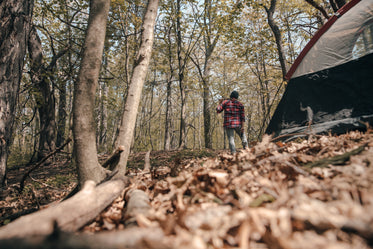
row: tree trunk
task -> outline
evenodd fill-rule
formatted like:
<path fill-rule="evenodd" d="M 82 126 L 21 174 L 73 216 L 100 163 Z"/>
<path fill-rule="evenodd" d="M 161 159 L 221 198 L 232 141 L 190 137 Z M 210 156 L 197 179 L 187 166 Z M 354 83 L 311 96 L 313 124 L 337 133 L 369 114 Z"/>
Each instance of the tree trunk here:
<path fill-rule="evenodd" d="M 104 82 L 102 85 L 101 93 L 100 116 L 101 116 L 99 122 L 100 122 L 99 137 L 99 146 L 105 150 L 106 150 L 107 146 L 107 129 L 108 117 L 107 113 L 108 97 L 108 87 L 106 83 Z"/>
<path fill-rule="evenodd" d="M 185 88 L 181 82 L 179 80 L 180 86 L 179 84 L 180 90 L 181 105 L 180 116 L 180 121 L 179 140 L 179 149 L 184 149 L 186 146 L 186 97 Z"/>
<path fill-rule="evenodd" d="M 152 84 L 151 91 L 150 108 L 148 115 L 149 115 L 148 124 L 148 131 L 149 141 L 151 146 L 151 150 L 154 150 L 154 145 L 152 139 L 152 121 L 151 121 L 153 114 L 153 110 L 154 96 L 154 92 L 155 80 L 154 78 L 154 82 L 150 84 Z"/>
<path fill-rule="evenodd" d="M 60 90 L 59 93 L 58 118 L 57 129 L 56 143 L 57 148 L 58 147 L 62 145 L 65 139 L 66 129 L 67 114 L 66 110 L 67 106 L 66 107 L 67 101 L 66 81 L 62 81 L 59 87 Z"/>
<path fill-rule="evenodd" d="M 167 86 L 166 107 L 165 120 L 165 131 L 164 146 L 164 150 L 168 151 L 169 149 L 170 151 L 171 139 L 171 131 L 170 133 L 171 125 L 171 92 L 172 76 L 169 81 L 168 79 Z"/>
<path fill-rule="evenodd" d="M 122 193 L 126 184 L 123 180 L 117 179 L 119 180 L 112 180 L 99 185 L 96 187 L 93 181 L 87 181 L 82 190 L 72 197 L 56 205 L 22 217 L 1 228 L 0 229 L 0 239 L 19 237 L 26 237 L 40 235 L 50 235 L 54 230 L 54 223 L 56 222 L 59 229 L 63 231 L 74 232 L 95 218 Z"/>
<path fill-rule="evenodd" d="M 59 96 L 58 107 L 57 133 L 56 136 L 56 146 L 58 147 L 62 145 L 67 136 L 69 136 L 69 131 L 66 135 L 66 128 L 68 119 L 67 110 L 67 98 L 68 94 L 67 90 L 67 86 L 74 81 L 74 77 L 73 68 L 72 49 L 67 50 L 67 58 L 64 62 L 67 66 L 67 74 L 65 78 L 59 80 L 58 85 Z M 66 22 L 65 27 L 65 33 L 67 34 L 68 40 L 69 48 L 73 48 L 72 28 L 70 24 Z M 67 11 L 65 11 L 64 20 L 71 20 L 70 13 Z M 68 10 L 68 2 L 64 0 L 62 10 Z"/>
<path fill-rule="evenodd" d="M 40 131 L 37 159 L 40 160 L 50 153 L 51 151 L 55 150 L 56 125 L 55 118 L 55 99 L 49 81 L 49 76 L 52 75 L 54 66 L 58 57 L 62 56 L 65 52 L 59 54 L 53 57 L 52 61 L 48 68 L 43 65 L 43 58 L 41 41 L 34 26 L 31 30 L 28 45 L 28 49 L 31 61 L 31 80 L 37 91 L 34 92 L 34 97 L 36 101 L 39 115 L 39 119 Z"/>
<path fill-rule="evenodd" d="M 181 24 L 181 14 L 182 16 L 181 7 L 181 0 L 177 0 L 176 21 L 177 48 L 178 65 L 179 77 L 179 84 L 181 104 L 180 115 L 180 119 L 179 142 L 179 149 L 181 149 L 185 148 L 186 144 L 185 145 L 186 133 L 186 97 L 184 79 L 184 75 L 185 65 L 186 61 L 182 59 L 181 53 L 182 45 Z"/>
<path fill-rule="evenodd" d="M 122 118 L 122 122 L 118 137 L 117 146 L 124 146 L 125 150 L 121 155 L 117 168 L 119 169 L 118 177 L 123 176 L 126 171 L 126 167 L 131 145 L 132 139 L 134 135 L 135 124 L 142 91 L 148 68 L 151 56 L 152 47 L 154 39 L 154 30 L 159 0 L 149 0 L 147 6 L 145 15 L 143 20 L 142 37 L 140 47 L 135 60 L 135 64 L 128 92 L 128 94 Z"/>
<path fill-rule="evenodd" d="M 342 7 L 346 4 L 346 0 L 330 0 L 330 3 L 332 7 L 334 12 L 336 12 Z"/>
<path fill-rule="evenodd" d="M 81 66 L 77 81 L 74 87 L 73 114 L 74 153 L 75 160 L 78 171 L 80 185 L 89 180 L 99 182 L 105 178 L 105 170 L 99 164 L 97 155 L 96 138 L 95 134 L 96 128 L 94 117 L 95 97 L 101 64 L 104 45 L 107 19 L 110 5 L 110 1 L 106 0 L 92 0 L 90 3 L 90 11 L 87 32 L 83 49 Z"/>
<path fill-rule="evenodd" d="M 23 0 L 2 0 L 0 3 L 0 63 L 0 186 L 5 185 L 6 171 L 6 167 L 9 150 L 12 140 L 15 108 L 17 101 L 24 62 L 24 57 L 26 53 L 26 48 L 30 29 L 33 6 L 33 1 Z"/>
<path fill-rule="evenodd" d="M 209 40 L 211 39 L 208 35 L 208 44 L 206 45 L 205 58 L 204 67 L 202 76 L 203 96 L 203 106 L 204 126 L 205 148 L 212 149 L 212 136 L 211 119 L 210 86 L 210 68 L 211 60 L 210 60 L 215 47 L 219 38 L 218 34 L 213 41 Z"/>
<path fill-rule="evenodd" d="M 171 98 L 172 84 L 174 76 L 174 72 L 172 56 L 173 52 L 172 51 L 172 49 L 171 28 L 169 28 L 167 33 L 168 43 L 168 56 L 170 72 L 169 75 L 167 82 L 167 88 L 166 103 L 165 124 L 165 129 L 164 146 L 164 150 L 168 151 L 169 150 L 171 149 L 171 127 L 172 129 L 171 120 L 171 112 L 172 100 Z"/>
<path fill-rule="evenodd" d="M 203 72 L 202 78 L 203 90 L 203 108 L 204 124 L 204 128 L 205 148 L 212 149 L 212 142 L 211 115 L 210 111 L 211 106 L 210 99 L 210 87 L 209 83 L 210 79 L 210 66 L 211 62 L 210 60 L 213 52 L 220 37 L 220 34 L 218 34 L 213 38 L 210 29 L 213 27 L 209 26 L 210 27 L 206 27 L 206 32 L 204 40 L 205 40 L 205 56 Z M 206 25 L 211 25 L 212 19 L 211 13 L 213 8 L 211 0 L 205 0 L 205 7 L 206 11 L 204 15 L 204 21 Z"/>
<path fill-rule="evenodd" d="M 206 78 L 204 79 L 203 80 L 203 106 L 204 126 L 204 132 L 205 144 L 205 148 L 207 148 L 211 149 L 212 147 L 211 128 L 211 119 L 210 106 L 210 102 L 209 85 Z"/>
<path fill-rule="evenodd" d="M 319 10 L 325 19 L 329 19 L 329 16 L 327 12 L 323 7 L 313 0 L 305 0 L 305 1 L 318 10 Z"/>
<path fill-rule="evenodd" d="M 287 72 L 286 65 L 285 57 L 282 40 L 281 33 L 280 29 L 279 28 L 274 20 L 273 16 L 276 8 L 277 0 L 271 0 L 271 5 L 269 9 L 265 6 L 264 7 L 267 13 L 267 15 L 268 23 L 275 37 L 277 48 L 279 59 L 279 60 L 281 67 L 283 79 L 285 79 L 285 76 Z"/>

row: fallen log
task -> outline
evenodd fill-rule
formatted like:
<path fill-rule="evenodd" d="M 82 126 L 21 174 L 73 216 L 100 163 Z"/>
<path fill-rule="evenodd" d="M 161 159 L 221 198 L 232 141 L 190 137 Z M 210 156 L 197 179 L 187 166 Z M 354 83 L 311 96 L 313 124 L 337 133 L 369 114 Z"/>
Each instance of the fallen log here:
<path fill-rule="evenodd" d="M 56 222 L 58 227 L 61 231 L 72 232 L 76 231 L 80 228 L 95 218 L 122 193 L 126 185 L 124 179 L 117 179 L 115 180 L 111 180 L 97 186 L 93 181 L 87 181 L 83 187 L 83 189 L 73 196 L 65 201 L 63 201 L 56 205 L 22 217 L 0 228 L 0 239 L 12 238 L 16 237 L 19 238 L 38 235 L 50 235 L 54 230 L 54 225 Z"/>
<path fill-rule="evenodd" d="M 126 220 L 125 224 L 127 227 L 135 225 L 139 225 L 137 223 L 137 216 L 140 215 L 145 215 L 146 217 L 147 212 L 151 209 L 150 204 L 149 205 L 150 201 L 149 198 L 145 192 L 139 189 L 132 189 L 127 192 L 125 196 L 126 204 L 126 210 L 124 216 L 125 220 Z"/>
<path fill-rule="evenodd" d="M 175 248 L 171 245 L 167 245 L 164 234 L 161 228 L 145 228 L 133 227 L 121 231 L 107 232 L 103 232 L 92 234 L 75 234 L 60 232 L 58 232 L 50 236 L 41 236 L 22 238 L 23 239 L 16 238 L 0 240 L 0 248 L 9 249 L 20 249 L 24 248 L 31 249 L 54 249 L 58 248 L 81 249 L 119 249 L 117 248 L 136 249 L 140 248 L 147 249 L 162 249 Z"/>
<path fill-rule="evenodd" d="M 150 156 L 151 151 L 150 150 L 146 153 L 145 158 L 144 171 L 149 171 L 151 169 Z"/>

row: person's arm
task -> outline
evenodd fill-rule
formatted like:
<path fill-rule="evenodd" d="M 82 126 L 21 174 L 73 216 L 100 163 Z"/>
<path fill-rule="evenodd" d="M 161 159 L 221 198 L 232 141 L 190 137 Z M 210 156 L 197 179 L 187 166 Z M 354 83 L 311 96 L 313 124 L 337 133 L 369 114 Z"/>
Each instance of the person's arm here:
<path fill-rule="evenodd" d="M 220 99 L 219 102 L 219 104 L 217 108 L 216 107 L 217 113 L 221 113 L 224 109 L 224 105 L 226 102 L 226 100 L 222 99 Z"/>

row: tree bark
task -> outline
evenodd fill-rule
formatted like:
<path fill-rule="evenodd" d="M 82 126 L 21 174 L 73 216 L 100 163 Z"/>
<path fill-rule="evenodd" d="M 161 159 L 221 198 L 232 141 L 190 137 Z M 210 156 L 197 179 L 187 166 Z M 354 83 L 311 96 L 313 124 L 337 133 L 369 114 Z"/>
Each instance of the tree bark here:
<path fill-rule="evenodd" d="M 90 11 L 87 32 L 83 49 L 81 66 L 78 78 L 74 88 L 73 113 L 74 154 L 76 164 L 78 171 L 80 185 L 89 180 L 99 182 L 105 178 L 105 169 L 99 165 L 97 154 L 96 139 L 96 128 L 94 117 L 95 97 L 102 59 L 106 30 L 106 25 L 110 4 L 110 0 L 92 0 L 90 3 Z"/>
<path fill-rule="evenodd" d="M 159 0 L 149 0 L 147 6 L 145 15 L 143 21 L 142 35 L 140 47 L 135 60 L 135 64 L 128 91 L 128 95 L 125 106 L 122 118 L 122 122 L 119 133 L 116 147 L 123 146 L 125 150 L 121 155 L 117 167 L 119 171 L 118 176 L 124 176 L 125 173 L 132 140 L 134 135 L 135 124 L 142 91 L 148 68 L 151 56 L 152 47 L 154 39 L 154 30 Z"/>
<path fill-rule="evenodd" d="M 56 222 L 59 229 L 63 231 L 72 232 L 76 231 L 93 219 L 119 196 L 125 188 L 125 182 L 120 179 L 106 182 L 96 187 L 94 181 L 87 181 L 81 191 L 69 199 L 60 203 L 55 206 L 50 207 L 29 215 L 24 216 L 12 222 L 5 226 L 0 228 L 0 239 L 14 238 L 16 237 L 20 238 L 39 235 L 50 235 L 54 230 L 54 223 Z"/>
<path fill-rule="evenodd" d="M 184 78 L 184 73 L 185 69 L 186 59 L 183 59 L 181 53 L 182 45 L 181 24 L 181 14 L 182 16 L 181 7 L 181 0 L 177 0 L 176 5 L 177 3 L 176 16 L 176 25 L 177 47 L 177 51 L 179 78 L 180 99 L 181 101 L 180 118 L 179 141 L 179 149 L 182 149 L 186 147 L 186 111 L 186 98 Z"/>
<path fill-rule="evenodd" d="M 211 112 L 210 107 L 211 109 L 210 96 L 210 82 L 209 84 L 210 78 L 210 66 L 211 62 L 210 60 L 213 52 L 220 37 L 220 33 L 213 37 L 211 31 L 210 32 L 211 27 L 206 27 L 206 32 L 204 40 L 205 40 L 205 56 L 203 72 L 202 76 L 203 96 L 203 108 L 204 124 L 204 128 L 205 148 L 212 149 L 212 141 L 211 118 Z M 205 0 L 205 7 L 206 11 L 204 17 L 205 25 L 211 25 L 212 20 L 211 13 L 212 9 L 212 5 L 211 0 Z"/>
<path fill-rule="evenodd" d="M 108 125 L 107 127 L 108 120 L 108 116 L 107 112 L 108 112 L 107 108 L 108 104 L 108 87 L 106 83 L 105 82 L 102 86 L 102 95 L 101 106 L 100 110 L 101 112 L 99 140 L 99 145 L 105 149 L 107 148 L 106 143 L 107 145 L 107 131 Z"/>
<path fill-rule="evenodd" d="M 57 126 L 56 128 L 55 105 L 55 98 L 49 82 L 50 81 L 49 77 L 53 74 L 53 70 L 57 60 L 68 50 L 63 50 L 52 58 L 50 65 L 46 67 L 43 62 L 43 58 L 41 41 L 34 26 L 31 30 L 28 45 L 28 49 L 31 61 L 31 80 L 37 91 L 34 92 L 34 97 L 36 101 L 39 115 L 39 119 L 40 131 L 38 151 L 37 156 L 37 160 L 40 160 L 56 148 L 55 141 Z"/>
<path fill-rule="evenodd" d="M 171 127 L 171 91 L 172 77 L 170 77 L 170 78 L 167 82 L 167 89 L 166 104 L 165 123 L 165 131 L 164 146 L 164 150 L 168 151 L 171 147 L 171 131 L 170 133 Z"/>
<path fill-rule="evenodd" d="M 24 61 L 31 23 L 32 12 L 33 8 L 33 0 L 2 0 L 0 3 L 0 63 L 0 186 L 5 185 L 6 173 L 6 168 L 9 151 L 12 140 L 14 121 L 14 115 L 17 102 Z"/>
<path fill-rule="evenodd" d="M 332 7 L 334 12 L 336 12 L 342 7 L 346 4 L 346 0 L 330 0 L 330 3 Z"/>
<path fill-rule="evenodd" d="M 285 55 L 282 41 L 281 32 L 279 28 L 274 19 L 273 15 L 274 15 L 277 2 L 277 0 L 271 0 L 271 5 L 269 9 L 265 5 L 264 7 L 267 13 L 267 15 L 268 23 L 274 35 L 277 47 L 278 54 L 282 72 L 283 79 L 285 80 L 285 76 L 287 72 L 286 66 Z"/>
<path fill-rule="evenodd" d="M 137 217 L 137 215 L 146 215 L 151 208 L 149 198 L 145 192 L 139 189 L 132 189 L 127 192 L 125 196 L 126 204 L 126 210 L 124 216 L 124 217 L 126 221 L 125 223 L 127 227 L 128 226 L 138 225 L 136 221 Z"/>
<path fill-rule="evenodd" d="M 204 127 L 205 148 L 213 149 L 212 148 L 212 143 L 211 132 L 212 134 L 211 127 L 211 121 L 210 100 L 209 85 L 207 77 L 203 79 L 203 107 Z"/>
<path fill-rule="evenodd" d="M 164 150 L 168 151 L 169 150 L 171 149 L 171 128 L 172 130 L 171 113 L 172 101 L 171 97 L 172 83 L 174 76 L 174 72 L 172 56 L 172 53 L 173 55 L 172 49 L 171 28 L 169 28 L 167 33 L 168 49 L 169 71 L 170 69 L 168 80 L 167 78 L 166 103 L 165 124 L 164 146 Z"/>
<path fill-rule="evenodd" d="M 132 227 L 119 231 L 105 231 L 93 234 L 76 234 L 57 232 L 51 236 L 43 236 L 39 238 L 23 238 L 21 239 L 17 238 L 2 240 L 0 242 L 1 248 L 12 249 L 18 249 L 22 248 L 33 249 L 53 249 L 58 248 L 81 249 L 95 249 L 99 248 L 112 249 L 124 248 L 129 249 L 147 248 L 152 249 L 170 249 L 177 248 L 164 241 L 165 235 L 162 229 L 157 227 L 150 227 L 146 228 Z"/>
<path fill-rule="evenodd" d="M 325 19 L 329 19 L 329 16 L 327 12 L 323 7 L 313 0 L 305 0 L 305 1 L 318 10 L 319 10 Z"/>

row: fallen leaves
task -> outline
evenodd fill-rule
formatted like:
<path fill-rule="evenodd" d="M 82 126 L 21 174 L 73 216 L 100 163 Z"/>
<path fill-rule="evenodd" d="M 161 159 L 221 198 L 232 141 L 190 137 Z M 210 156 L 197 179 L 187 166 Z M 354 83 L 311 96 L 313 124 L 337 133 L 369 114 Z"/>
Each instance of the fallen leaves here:
<path fill-rule="evenodd" d="M 142 170 L 130 168 L 128 174 L 131 178 L 131 186 L 98 217 L 81 231 L 100 234 L 104 231 L 130 231 L 134 235 L 127 238 L 131 246 L 139 248 L 195 248 L 199 249 L 216 248 L 282 248 L 286 249 L 299 248 L 372 248 L 373 241 L 373 134 L 369 133 L 352 132 L 341 136 L 315 136 L 303 141 L 285 143 L 279 142 L 274 143 L 269 136 L 265 136 L 262 141 L 253 146 L 234 155 L 223 152 L 216 157 L 185 159 L 179 156 L 168 165 L 164 163 L 158 167 L 154 165 L 150 169 Z M 134 193 L 139 193 L 138 205 L 132 205 L 128 195 L 136 198 Z M 311 167 L 305 166 L 317 162 Z M 129 228 L 134 224 L 138 226 Z"/>
<path fill-rule="evenodd" d="M 222 153 L 216 158 L 199 159 L 181 166 L 178 175 L 174 177 L 170 176 L 170 171 L 164 168 L 153 169 L 153 173 L 144 173 L 140 171 L 133 175 L 131 188 L 147 186 L 146 191 L 150 199 L 151 210 L 147 216 L 152 225 L 159 227 L 165 231 L 162 240 L 174 248 L 257 248 L 350 248 L 354 247 L 367 248 L 371 245 L 373 237 L 373 195 L 372 143 L 373 139 L 372 134 L 363 134 L 356 131 L 339 137 L 325 136 L 288 144 L 271 142 L 270 137 L 264 137 L 260 143 L 235 155 Z M 324 160 L 323 167 L 316 166 L 309 168 L 304 166 L 319 159 Z M 333 158 L 344 157 L 342 162 L 334 165 Z"/>

